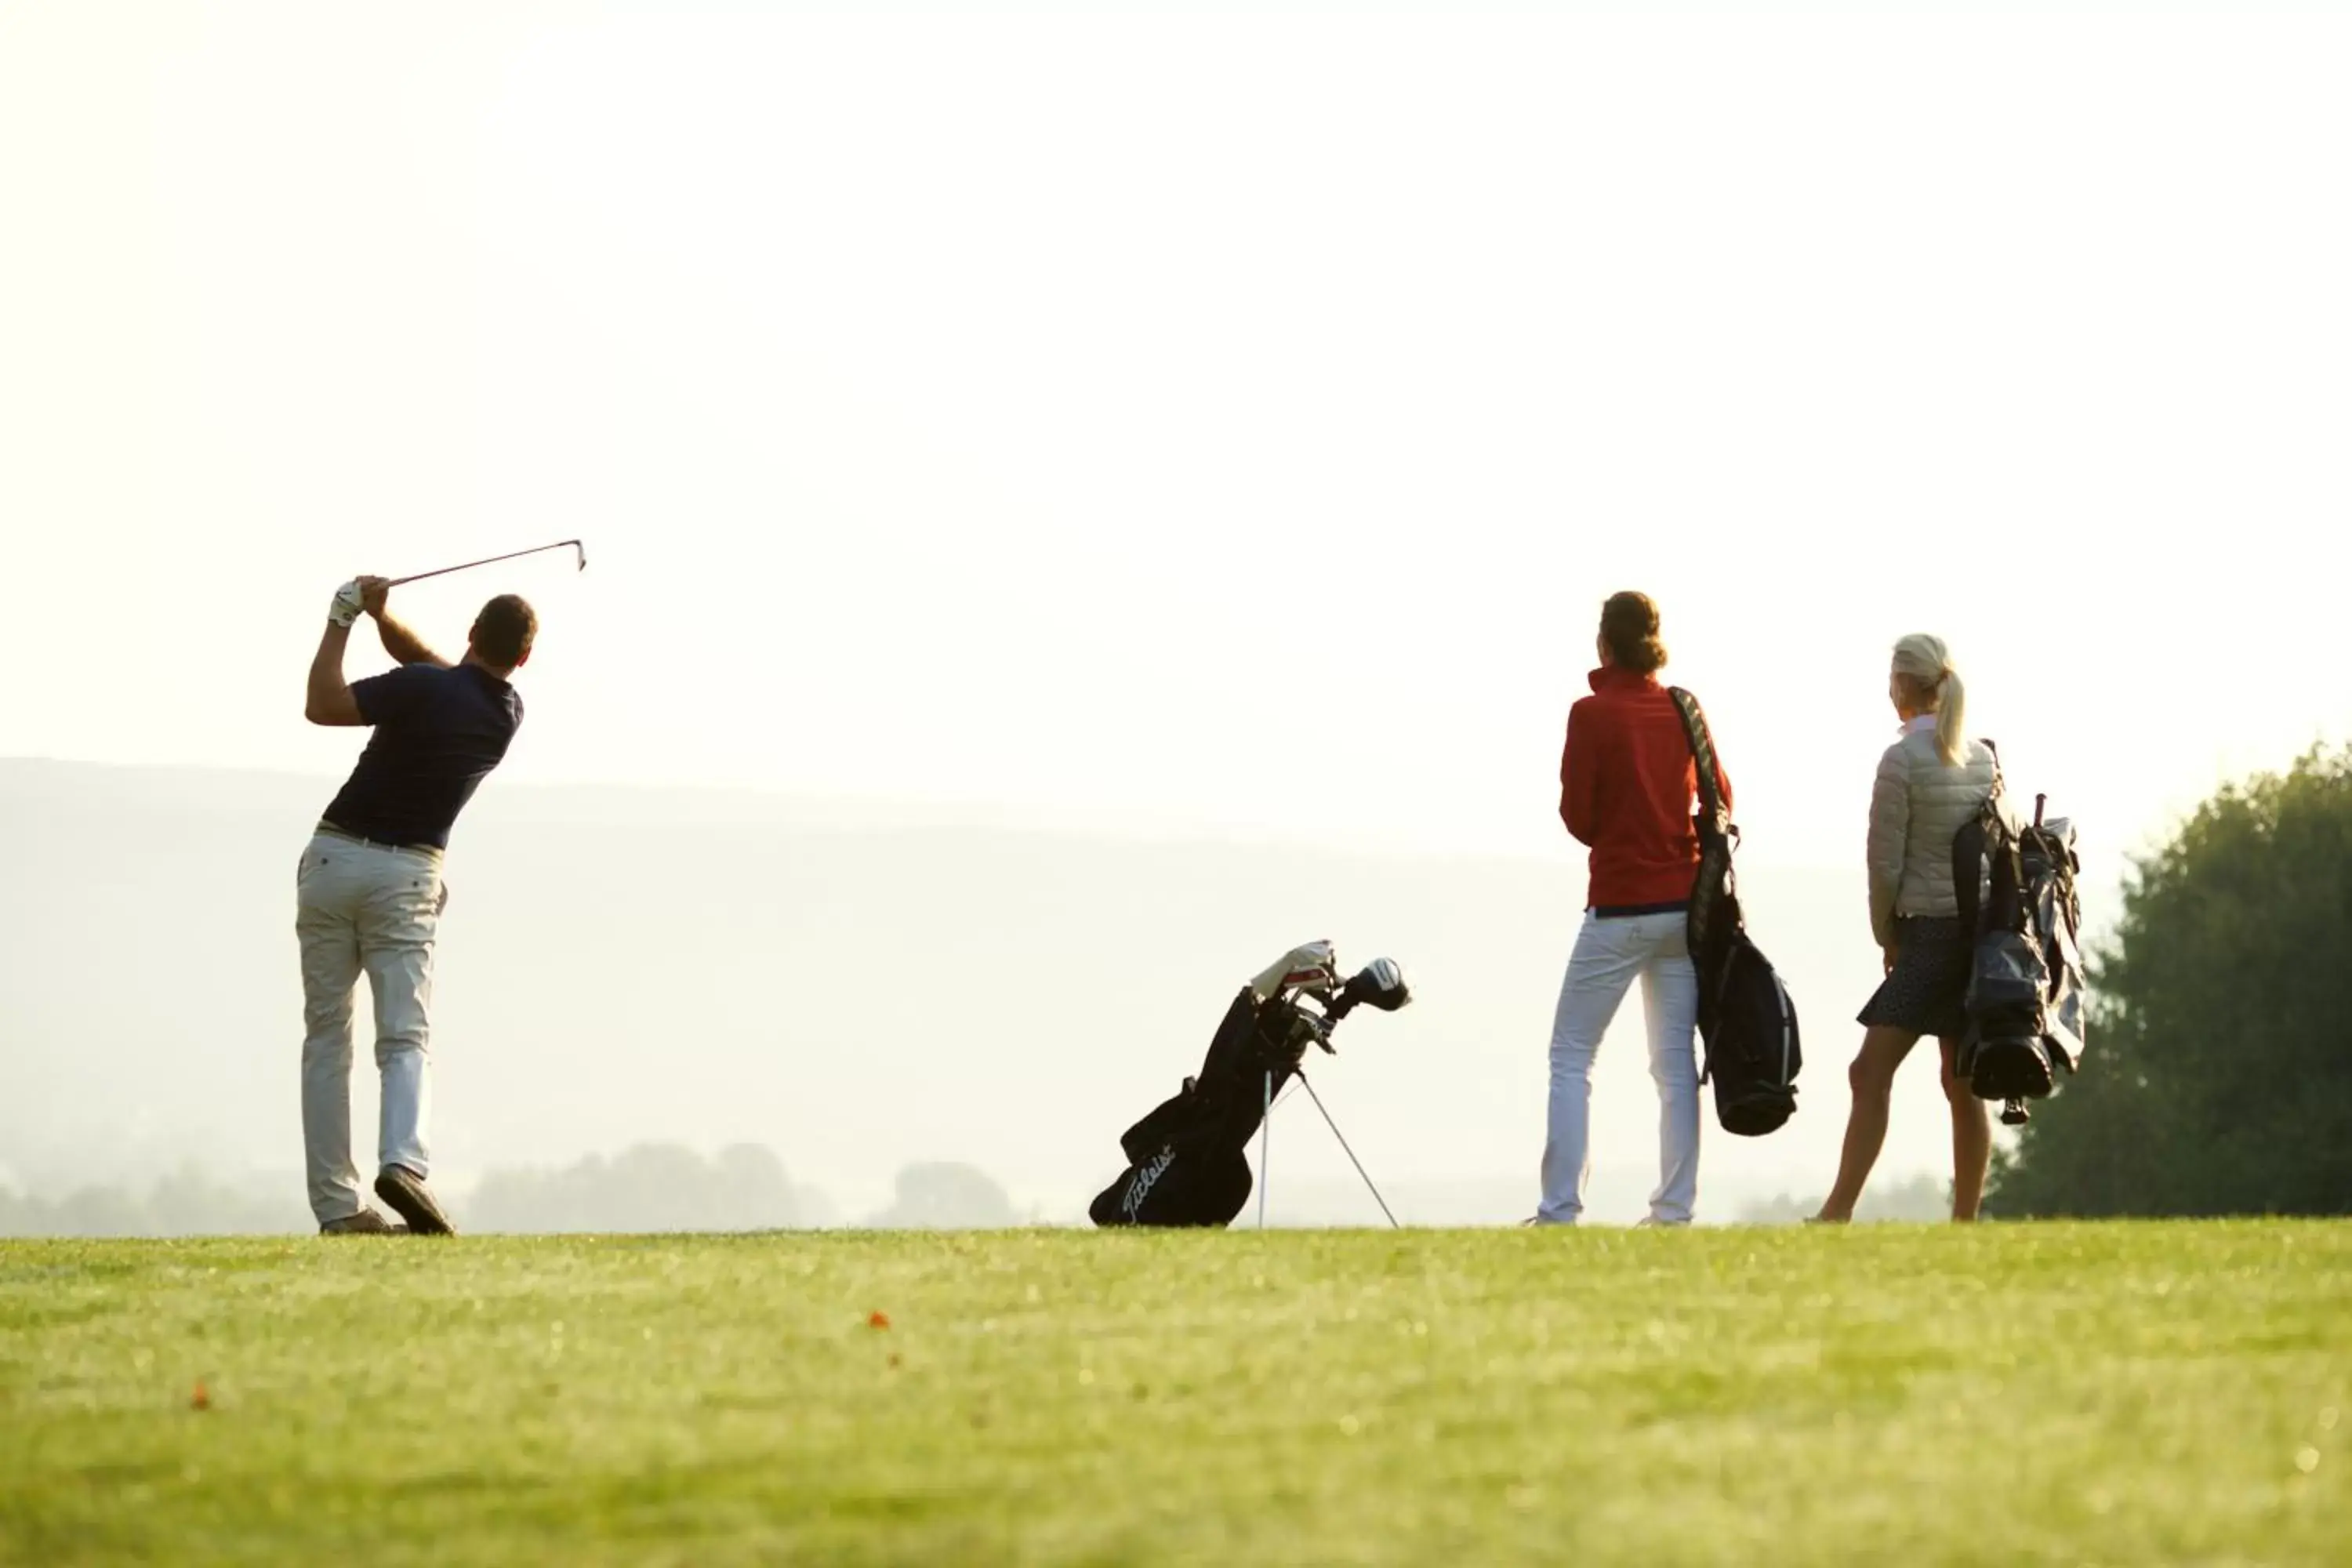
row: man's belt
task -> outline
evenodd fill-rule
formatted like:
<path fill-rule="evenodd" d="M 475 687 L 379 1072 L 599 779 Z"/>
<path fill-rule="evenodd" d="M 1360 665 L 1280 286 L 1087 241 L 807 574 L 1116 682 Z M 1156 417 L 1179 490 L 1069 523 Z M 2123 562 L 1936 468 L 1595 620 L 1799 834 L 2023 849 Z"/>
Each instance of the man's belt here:
<path fill-rule="evenodd" d="M 444 854 L 439 847 L 427 844 L 407 844 L 373 839 L 352 832 L 322 818 L 315 831 L 320 835 L 370 847 L 390 849 L 422 855 L 437 859 Z"/>

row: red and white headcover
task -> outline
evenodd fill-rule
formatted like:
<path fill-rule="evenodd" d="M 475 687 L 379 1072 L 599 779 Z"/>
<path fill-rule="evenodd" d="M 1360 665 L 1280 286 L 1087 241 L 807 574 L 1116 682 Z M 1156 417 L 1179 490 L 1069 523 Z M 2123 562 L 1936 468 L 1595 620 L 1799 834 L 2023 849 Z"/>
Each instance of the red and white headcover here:
<path fill-rule="evenodd" d="M 1253 979 L 1249 987 L 1261 1003 L 1287 989 L 1297 989 L 1327 998 L 1339 984 L 1339 963 L 1331 942 L 1320 941 L 1296 947 Z"/>

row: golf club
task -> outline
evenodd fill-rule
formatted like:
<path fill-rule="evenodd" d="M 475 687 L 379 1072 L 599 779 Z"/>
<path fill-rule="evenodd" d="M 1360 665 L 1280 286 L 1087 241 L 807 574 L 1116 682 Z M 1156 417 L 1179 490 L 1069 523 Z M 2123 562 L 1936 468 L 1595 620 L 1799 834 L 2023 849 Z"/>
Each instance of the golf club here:
<path fill-rule="evenodd" d="M 569 547 L 578 552 L 577 570 L 584 571 L 585 562 L 584 546 L 579 539 L 571 539 L 550 544 L 502 554 L 391 580 L 389 586 L 395 586 L 519 557 Z"/>

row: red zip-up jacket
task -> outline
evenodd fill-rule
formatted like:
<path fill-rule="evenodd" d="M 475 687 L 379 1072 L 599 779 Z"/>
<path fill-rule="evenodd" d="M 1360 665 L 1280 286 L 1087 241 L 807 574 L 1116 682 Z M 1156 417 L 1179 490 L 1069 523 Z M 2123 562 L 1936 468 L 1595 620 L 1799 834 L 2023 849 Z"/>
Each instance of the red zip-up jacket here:
<path fill-rule="evenodd" d="M 1572 704 L 1561 763 L 1560 816 L 1571 836 L 1591 847 L 1588 908 L 1612 913 L 1658 912 L 1687 904 L 1700 855 L 1696 822 L 1697 774 L 1675 701 L 1656 678 L 1605 666 L 1589 676 L 1593 694 Z M 1727 811 L 1732 800 L 1731 784 L 1717 755 L 1717 779 Z"/>

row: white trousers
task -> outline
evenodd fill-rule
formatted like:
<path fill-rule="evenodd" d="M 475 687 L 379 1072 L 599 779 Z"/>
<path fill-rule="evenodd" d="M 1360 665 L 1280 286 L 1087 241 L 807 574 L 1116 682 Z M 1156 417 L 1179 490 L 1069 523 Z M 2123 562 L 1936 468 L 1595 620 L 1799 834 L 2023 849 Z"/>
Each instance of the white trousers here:
<path fill-rule="evenodd" d="M 320 833 L 305 847 L 297 873 L 297 923 L 305 998 L 306 1036 L 301 1058 L 301 1103 L 310 1203 L 320 1224 L 349 1216 L 366 1205 L 352 1159 L 349 1083 L 353 1047 L 353 998 L 360 975 L 366 973 L 373 1000 L 376 1062 L 381 1079 L 378 1165 L 401 1164 L 424 1178 L 428 1173 L 425 1128 L 429 1110 L 428 1026 L 433 948 L 446 892 L 439 856 L 429 851 L 360 843 Z"/>
<path fill-rule="evenodd" d="M 1657 1224 L 1687 1224 L 1692 1216 L 1697 1173 L 1700 1112 L 1696 1050 L 1696 979 L 1687 947 L 1687 913 L 1680 910 L 1665 913 L 1604 919 L 1587 914 L 1574 947 L 1558 1005 L 1551 1043 L 1548 1138 L 1542 1165 L 1543 1194 L 1538 1222 L 1571 1225 L 1580 1217 L 1590 1169 L 1591 1073 L 1597 1047 L 1637 975 L 1643 984 L 1652 1073 L 1660 1099 L 1661 1178 L 1650 1199 L 1650 1217 Z"/>

